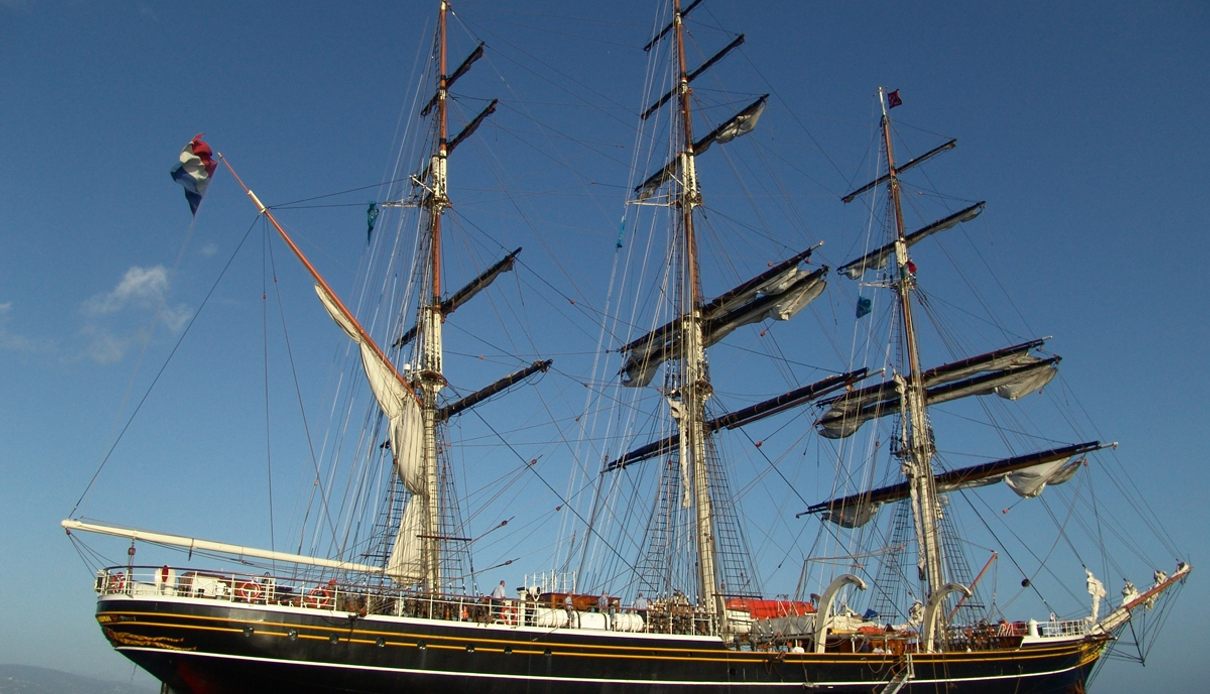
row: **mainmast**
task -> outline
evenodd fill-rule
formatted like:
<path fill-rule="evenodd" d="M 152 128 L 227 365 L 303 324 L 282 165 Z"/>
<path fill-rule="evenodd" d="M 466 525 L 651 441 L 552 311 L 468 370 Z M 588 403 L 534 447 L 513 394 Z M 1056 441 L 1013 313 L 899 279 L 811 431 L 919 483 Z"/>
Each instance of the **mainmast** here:
<path fill-rule="evenodd" d="M 446 169 L 448 154 L 447 98 L 448 94 L 446 29 L 448 4 L 443 0 L 440 5 L 437 42 L 438 60 L 438 75 L 435 98 L 437 137 L 436 147 L 429 165 L 429 189 L 421 202 L 428 216 L 429 244 L 428 292 L 422 290 L 419 323 L 420 368 L 418 384 L 420 388 L 423 426 L 422 471 L 426 493 L 422 498 L 427 507 L 423 511 L 424 525 L 419 534 L 425 587 L 433 591 L 440 591 L 442 578 L 440 564 L 441 510 L 437 437 L 438 415 L 438 394 L 446 382 L 442 372 L 441 249 L 441 228 L 442 214 L 449 204 L 446 186 Z"/>
<path fill-rule="evenodd" d="M 686 61 L 685 17 L 701 0 L 694 0 L 683 7 L 680 0 L 671 0 L 673 19 L 644 48 L 648 51 L 667 37 L 672 54 L 667 66 L 676 76 L 670 89 L 651 103 L 639 118 L 644 121 L 658 112 L 668 114 L 674 154 L 670 160 L 635 187 L 635 203 L 666 206 L 671 217 L 669 272 L 674 318 L 619 348 L 625 359 L 619 374 L 624 387 L 646 387 L 665 362 L 663 394 L 676 430 L 672 435 L 640 447 L 608 464 L 605 469 L 616 470 L 649 457 L 667 454 L 672 464 L 665 470 L 658 514 L 678 518 L 675 531 L 661 523 L 652 534 L 640 574 L 655 591 L 677 590 L 662 572 L 680 562 L 668 553 L 673 532 L 685 531 L 693 543 L 694 567 L 683 567 L 694 587 L 699 608 L 723 634 L 728 631 L 723 591 L 747 591 L 753 579 L 739 530 L 726 503 L 725 478 L 717 467 L 711 435 L 721 428 L 731 428 L 822 396 L 831 386 L 822 383 L 760 403 L 758 409 L 706 420 L 706 406 L 713 393 L 705 350 L 741 326 L 768 320 L 789 320 L 824 291 L 827 267 L 808 272 L 801 268 L 813 249 L 802 250 L 707 302 L 703 294 L 694 210 L 703 202 L 696 173 L 696 159 L 716 143 L 722 145 L 754 130 L 769 97 L 763 94 L 699 139 L 694 140 L 691 82 L 744 42 L 742 33 L 692 71 Z M 667 191 L 659 203 L 647 202 L 660 191 Z M 682 485 L 679 493 L 672 492 L 674 481 Z"/>
<path fill-rule="evenodd" d="M 895 226 L 894 252 L 896 263 L 894 284 L 902 319 L 904 348 L 907 360 L 908 374 L 896 374 L 895 380 L 902 404 L 900 434 L 897 453 L 902 462 L 902 470 L 908 482 L 918 549 L 917 568 L 929 598 L 946 583 L 939 536 L 940 507 L 931 466 L 935 449 L 926 409 L 926 388 L 921 367 L 911 301 L 911 295 L 915 285 L 915 267 L 909 256 L 900 197 L 900 186 L 894 156 L 885 89 L 879 87 L 879 95 L 882 112 L 881 125 L 888 166 L 887 182 Z"/>
<path fill-rule="evenodd" d="M 685 56 L 684 28 L 680 0 L 674 0 L 673 5 L 677 63 L 679 75 L 678 99 L 683 145 L 680 170 L 682 177 L 680 192 L 674 202 L 679 209 L 678 234 L 683 244 L 681 250 L 682 262 L 678 312 L 683 318 L 681 327 L 683 351 L 680 361 L 678 391 L 670 395 L 680 399 L 680 456 L 689 458 L 689 464 L 682 467 L 690 472 L 697 535 L 699 598 L 706 611 L 722 620 L 725 616 L 716 572 L 714 515 L 709 477 L 705 420 L 705 405 L 712 393 L 706 361 L 702 321 L 702 296 L 693 209 L 702 202 L 696 177 L 694 143 L 692 125 L 690 78 Z"/>

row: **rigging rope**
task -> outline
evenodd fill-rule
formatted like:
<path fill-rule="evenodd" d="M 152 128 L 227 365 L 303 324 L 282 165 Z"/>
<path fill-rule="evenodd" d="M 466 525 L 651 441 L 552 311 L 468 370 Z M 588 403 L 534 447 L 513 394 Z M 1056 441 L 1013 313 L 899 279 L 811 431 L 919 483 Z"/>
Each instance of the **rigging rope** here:
<path fill-rule="evenodd" d="M 208 303 L 224 276 L 256 225 L 254 220 L 225 264 L 199 306 L 184 327 L 180 335 L 136 405 L 103 457 L 86 486 L 69 513 L 68 517 L 74 515 L 129 429 L 180 347 L 204 308 Z"/>

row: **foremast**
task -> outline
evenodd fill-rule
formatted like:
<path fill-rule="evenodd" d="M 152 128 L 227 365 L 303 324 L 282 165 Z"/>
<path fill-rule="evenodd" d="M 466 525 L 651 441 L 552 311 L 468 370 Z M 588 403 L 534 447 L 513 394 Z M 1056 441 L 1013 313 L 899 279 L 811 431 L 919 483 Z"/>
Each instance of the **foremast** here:
<path fill-rule="evenodd" d="M 895 230 L 894 253 L 896 268 L 893 283 L 902 322 L 902 341 L 908 369 L 907 375 L 896 375 L 895 381 L 902 405 L 897 454 L 909 486 L 911 510 L 918 548 L 917 567 L 920 579 L 924 582 L 926 597 L 930 598 L 946 583 L 944 563 L 939 535 L 940 517 L 940 503 L 935 484 L 932 463 L 936 451 L 926 409 L 926 387 L 920 360 L 911 299 L 915 284 L 915 269 L 910 257 L 901 204 L 901 191 L 895 162 L 886 91 L 880 87 L 881 127 L 887 162 L 887 184 Z"/>
<path fill-rule="evenodd" d="M 448 3 L 442 0 L 439 11 L 437 44 L 438 72 L 435 99 L 437 142 L 429 164 L 428 190 L 420 202 L 427 216 L 428 245 L 429 254 L 426 286 L 421 289 L 418 326 L 419 370 L 417 384 L 420 393 L 422 420 L 422 445 L 421 470 L 426 494 L 414 496 L 411 503 L 423 503 L 423 524 L 419 533 L 424 588 L 439 593 L 442 585 L 440 553 L 441 545 L 441 504 L 438 450 L 438 396 L 446 381 L 443 375 L 441 288 L 441 222 L 444 211 L 450 204 L 447 192 L 447 163 L 449 151 L 447 107 L 448 88 L 447 65 L 447 23 Z"/>
<path fill-rule="evenodd" d="M 449 130 L 448 105 L 451 87 L 485 54 L 482 42 L 455 68 L 449 71 L 447 31 L 448 17 L 452 11 L 447 0 L 440 1 L 435 52 L 437 71 L 434 95 L 421 111 L 421 117 L 434 116 L 432 150 L 422 170 L 411 177 L 415 196 L 408 202 L 422 209 L 422 251 L 417 260 L 416 274 L 420 279 L 416 323 L 395 342 L 396 347 L 415 341 L 413 384 L 420 402 L 418 468 L 415 479 L 405 476 L 405 485 L 412 494 L 396 544 L 418 544 L 419 552 L 394 550 L 391 556 L 413 556 L 416 572 L 394 574 L 398 579 L 418 583 L 423 590 L 441 593 L 459 581 L 445 569 L 452 568 L 451 543 L 468 542 L 467 538 L 457 536 L 456 507 L 447 496 L 451 486 L 442 457 L 442 427 L 449 419 L 538 372 L 549 369 L 550 360 L 537 361 L 451 403 L 440 405 L 440 394 L 448 383 L 444 373 L 442 328 L 445 318 L 514 266 L 519 247 L 443 300 L 442 214 L 452 206 L 448 193 L 448 161 L 451 154 L 494 112 L 498 102 L 493 100 L 452 137 Z M 408 524 L 407 515 L 415 504 L 420 506 L 413 525 Z"/>
<path fill-rule="evenodd" d="M 443 369 L 442 325 L 446 317 L 512 268 L 521 249 L 514 250 L 443 301 L 442 296 L 442 215 L 451 205 L 447 192 L 447 158 L 496 108 L 494 100 L 452 138 L 448 135 L 447 102 L 450 86 L 485 54 L 482 42 L 452 73 L 447 73 L 447 28 L 448 2 L 441 0 L 434 54 L 437 64 L 436 93 L 420 113 L 421 118 L 434 114 L 433 143 L 421 170 L 410 177 L 414 190 L 410 199 L 384 202 L 382 206 L 421 208 L 420 248 L 412 263 L 417 289 L 416 324 L 392 344 L 395 348 L 416 341 L 407 366 L 400 370 L 334 290 L 270 210 L 244 182 L 221 152 L 218 157 L 260 214 L 266 219 L 313 279 L 316 294 L 325 311 L 359 348 L 362 369 L 381 414 L 387 419 L 388 442 L 380 448 L 389 450 L 395 472 L 408 496 L 385 565 L 373 565 L 276 552 L 187 537 L 64 520 L 65 528 L 191 548 L 204 546 L 218 552 L 381 575 L 411 589 L 440 594 L 457 585 L 449 544 L 470 541 L 449 531 L 459 529 L 456 504 L 446 502 L 451 486 L 442 457 L 442 424 L 552 365 L 550 360 L 538 360 L 454 401 L 441 406 L 438 396 L 447 384 Z"/>

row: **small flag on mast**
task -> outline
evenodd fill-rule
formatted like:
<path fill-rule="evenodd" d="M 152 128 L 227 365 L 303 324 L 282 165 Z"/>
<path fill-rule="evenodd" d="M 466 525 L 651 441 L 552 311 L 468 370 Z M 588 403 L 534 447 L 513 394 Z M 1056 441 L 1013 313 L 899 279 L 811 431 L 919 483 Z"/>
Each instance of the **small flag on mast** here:
<path fill-rule="evenodd" d="M 369 202 L 367 210 L 367 244 L 369 243 L 380 211 L 377 202 Z"/>
<path fill-rule="evenodd" d="M 872 303 L 871 299 L 863 297 L 859 297 L 857 301 L 856 310 L 856 318 L 861 318 L 871 313 L 872 307 Z"/>
<path fill-rule="evenodd" d="M 897 89 L 887 93 L 888 108 L 893 108 L 902 105 L 902 100 L 899 94 L 899 90 Z"/>
<path fill-rule="evenodd" d="M 208 185 L 217 166 L 211 147 L 201 139 L 201 132 L 182 148 L 177 166 L 171 172 L 172 178 L 184 188 L 184 192 L 191 209 L 191 213 L 195 215 Z"/>

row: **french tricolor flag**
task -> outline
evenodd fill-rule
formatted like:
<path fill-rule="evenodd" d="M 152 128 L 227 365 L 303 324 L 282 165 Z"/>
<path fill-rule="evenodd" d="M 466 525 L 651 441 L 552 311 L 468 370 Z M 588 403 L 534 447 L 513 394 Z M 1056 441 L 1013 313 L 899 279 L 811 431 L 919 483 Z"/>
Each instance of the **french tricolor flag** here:
<path fill-rule="evenodd" d="M 171 172 L 172 178 L 184 188 L 184 192 L 191 209 L 191 213 L 195 215 L 217 164 L 214 160 L 211 147 L 201 139 L 201 134 L 197 134 L 181 151 L 178 164 Z"/>

